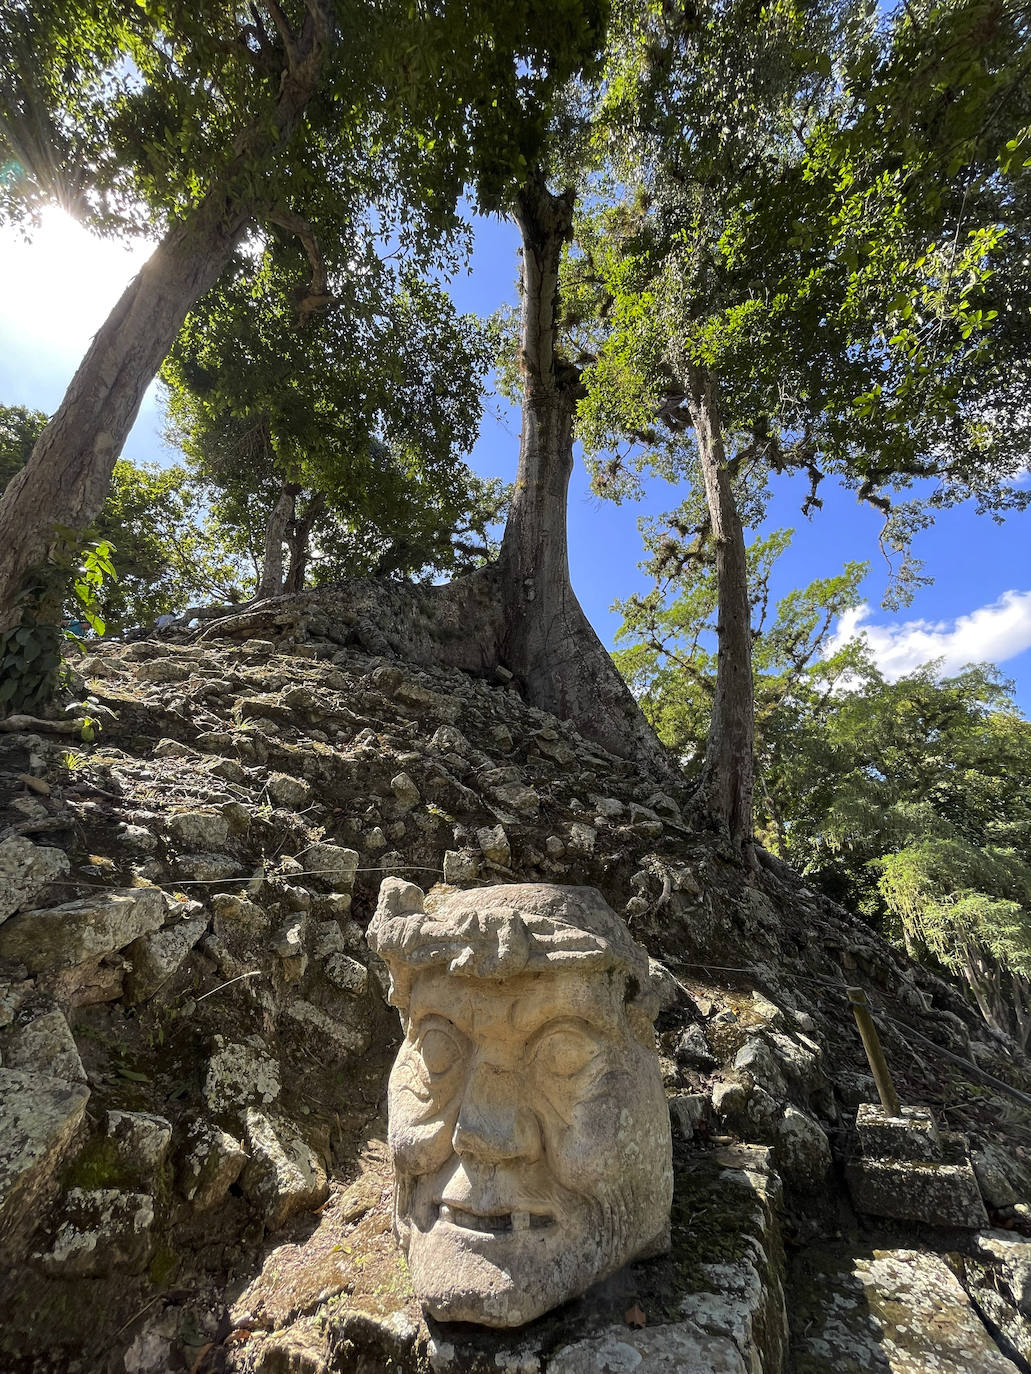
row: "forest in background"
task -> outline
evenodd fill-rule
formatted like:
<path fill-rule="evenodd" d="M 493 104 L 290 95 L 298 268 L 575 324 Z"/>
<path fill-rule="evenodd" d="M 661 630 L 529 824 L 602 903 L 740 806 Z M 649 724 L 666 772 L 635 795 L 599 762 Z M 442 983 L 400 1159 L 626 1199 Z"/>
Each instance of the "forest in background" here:
<path fill-rule="evenodd" d="M 999 0 L 906 4 L 891 13 L 865 3 L 693 3 L 337 4 L 164 6 L 52 0 L 10 6 L 0 24 L 0 215 L 27 228 L 45 204 L 60 203 L 99 234 L 157 234 L 160 244 L 96 337 L 55 416 L 0 408 L 0 711 L 46 711 L 60 687 L 65 620 L 119 633 L 210 604 L 240 604 L 343 578 L 485 579 L 492 612 L 468 631 L 536 704 L 572 719 L 609 747 L 695 779 L 698 823 L 717 830 L 746 867 L 770 852 L 966 983 L 986 1019 L 1025 1047 L 1031 1028 L 1031 730 L 997 673 L 981 665 L 945 679 L 933 667 L 888 683 L 858 642 L 824 653 L 835 618 L 858 601 L 859 565 L 770 604 L 769 574 L 788 534 L 761 535 L 773 476 L 800 471 L 809 483 L 804 513 L 818 517 L 821 483 L 839 480 L 879 511 L 900 602 L 921 576 L 909 545 L 942 508 L 973 501 L 988 519 L 1024 509 L 1029 432 L 1028 317 L 1031 96 L 1028 10 Z M 686 485 L 688 499 L 644 532 L 653 592 L 626 600 L 616 671 L 569 587 L 564 507 L 575 442 L 582 444 L 599 495 L 618 500 L 661 478 Z M 484 320 L 456 313 L 445 285 L 469 252 L 463 205 L 515 220 L 523 241 L 521 311 Z M 487 375 L 523 408 L 519 472 L 511 491 L 468 468 Z M 183 465 L 148 469 L 119 459 L 146 385 L 161 376 Z"/>

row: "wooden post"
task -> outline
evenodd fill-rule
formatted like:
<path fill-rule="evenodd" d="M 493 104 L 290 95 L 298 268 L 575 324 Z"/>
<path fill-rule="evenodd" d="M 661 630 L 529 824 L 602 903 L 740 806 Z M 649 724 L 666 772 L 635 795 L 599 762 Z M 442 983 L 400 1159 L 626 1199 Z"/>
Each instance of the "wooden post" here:
<path fill-rule="evenodd" d="M 882 1106 L 890 1117 L 902 1117 L 901 1106 L 870 1011 L 865 991 L 861 988 L 851 987 L 846 989 L 874 1078 Z"/>

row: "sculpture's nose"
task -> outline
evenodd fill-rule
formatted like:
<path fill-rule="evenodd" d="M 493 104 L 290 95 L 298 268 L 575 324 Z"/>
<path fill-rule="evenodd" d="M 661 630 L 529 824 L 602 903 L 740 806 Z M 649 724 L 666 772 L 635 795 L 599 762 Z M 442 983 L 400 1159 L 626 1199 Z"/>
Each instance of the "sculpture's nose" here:
<path fill-rule="evenodd" d="M 521 1083 L 516 1073 L 482 1062 L 475 1066 L 466 1084 L 453 1135 L 453 1147 L 456 1154 L 472 1156 L 485 1163 L 498 1163 L 508 1160 L 535 1161 L 541 1154 L 540 1131 L 536 1116 L 525 1100 Z"/>

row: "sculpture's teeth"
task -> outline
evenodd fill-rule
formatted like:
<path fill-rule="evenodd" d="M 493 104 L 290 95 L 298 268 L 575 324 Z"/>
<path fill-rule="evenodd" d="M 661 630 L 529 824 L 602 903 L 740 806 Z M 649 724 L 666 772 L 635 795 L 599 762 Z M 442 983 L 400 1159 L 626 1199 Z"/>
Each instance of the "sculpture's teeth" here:
<path fill-rule="evenodd" d="M 529 1230 L 531 1221 L 529 1212 L 523 1211 L 515 1211 L 511 1213 L 511 1229 L 514 1231 L 524 1231 Z"/>
<path fill-rule="evenodd" d="M 441 1204 L 439 1210 L 440 1219 L 449 1222 L 453 1220 L 453 1216 L 451 1208 L 445 1204 Z"/>

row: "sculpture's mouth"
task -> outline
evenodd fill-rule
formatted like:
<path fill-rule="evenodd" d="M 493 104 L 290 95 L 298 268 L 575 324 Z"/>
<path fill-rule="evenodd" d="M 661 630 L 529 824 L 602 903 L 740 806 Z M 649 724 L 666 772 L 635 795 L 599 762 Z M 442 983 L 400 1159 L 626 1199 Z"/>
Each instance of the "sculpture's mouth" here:
<path fill-rule="evenodd" d="M 462 1229 L 485 1234 L 520 1232 L 544 1229 L 553 1224 L 554 1218 L 550 1215 L 521 1210 L 483 1214 L 441 1202 L 438 1213 L 439 1219 Z"/>

